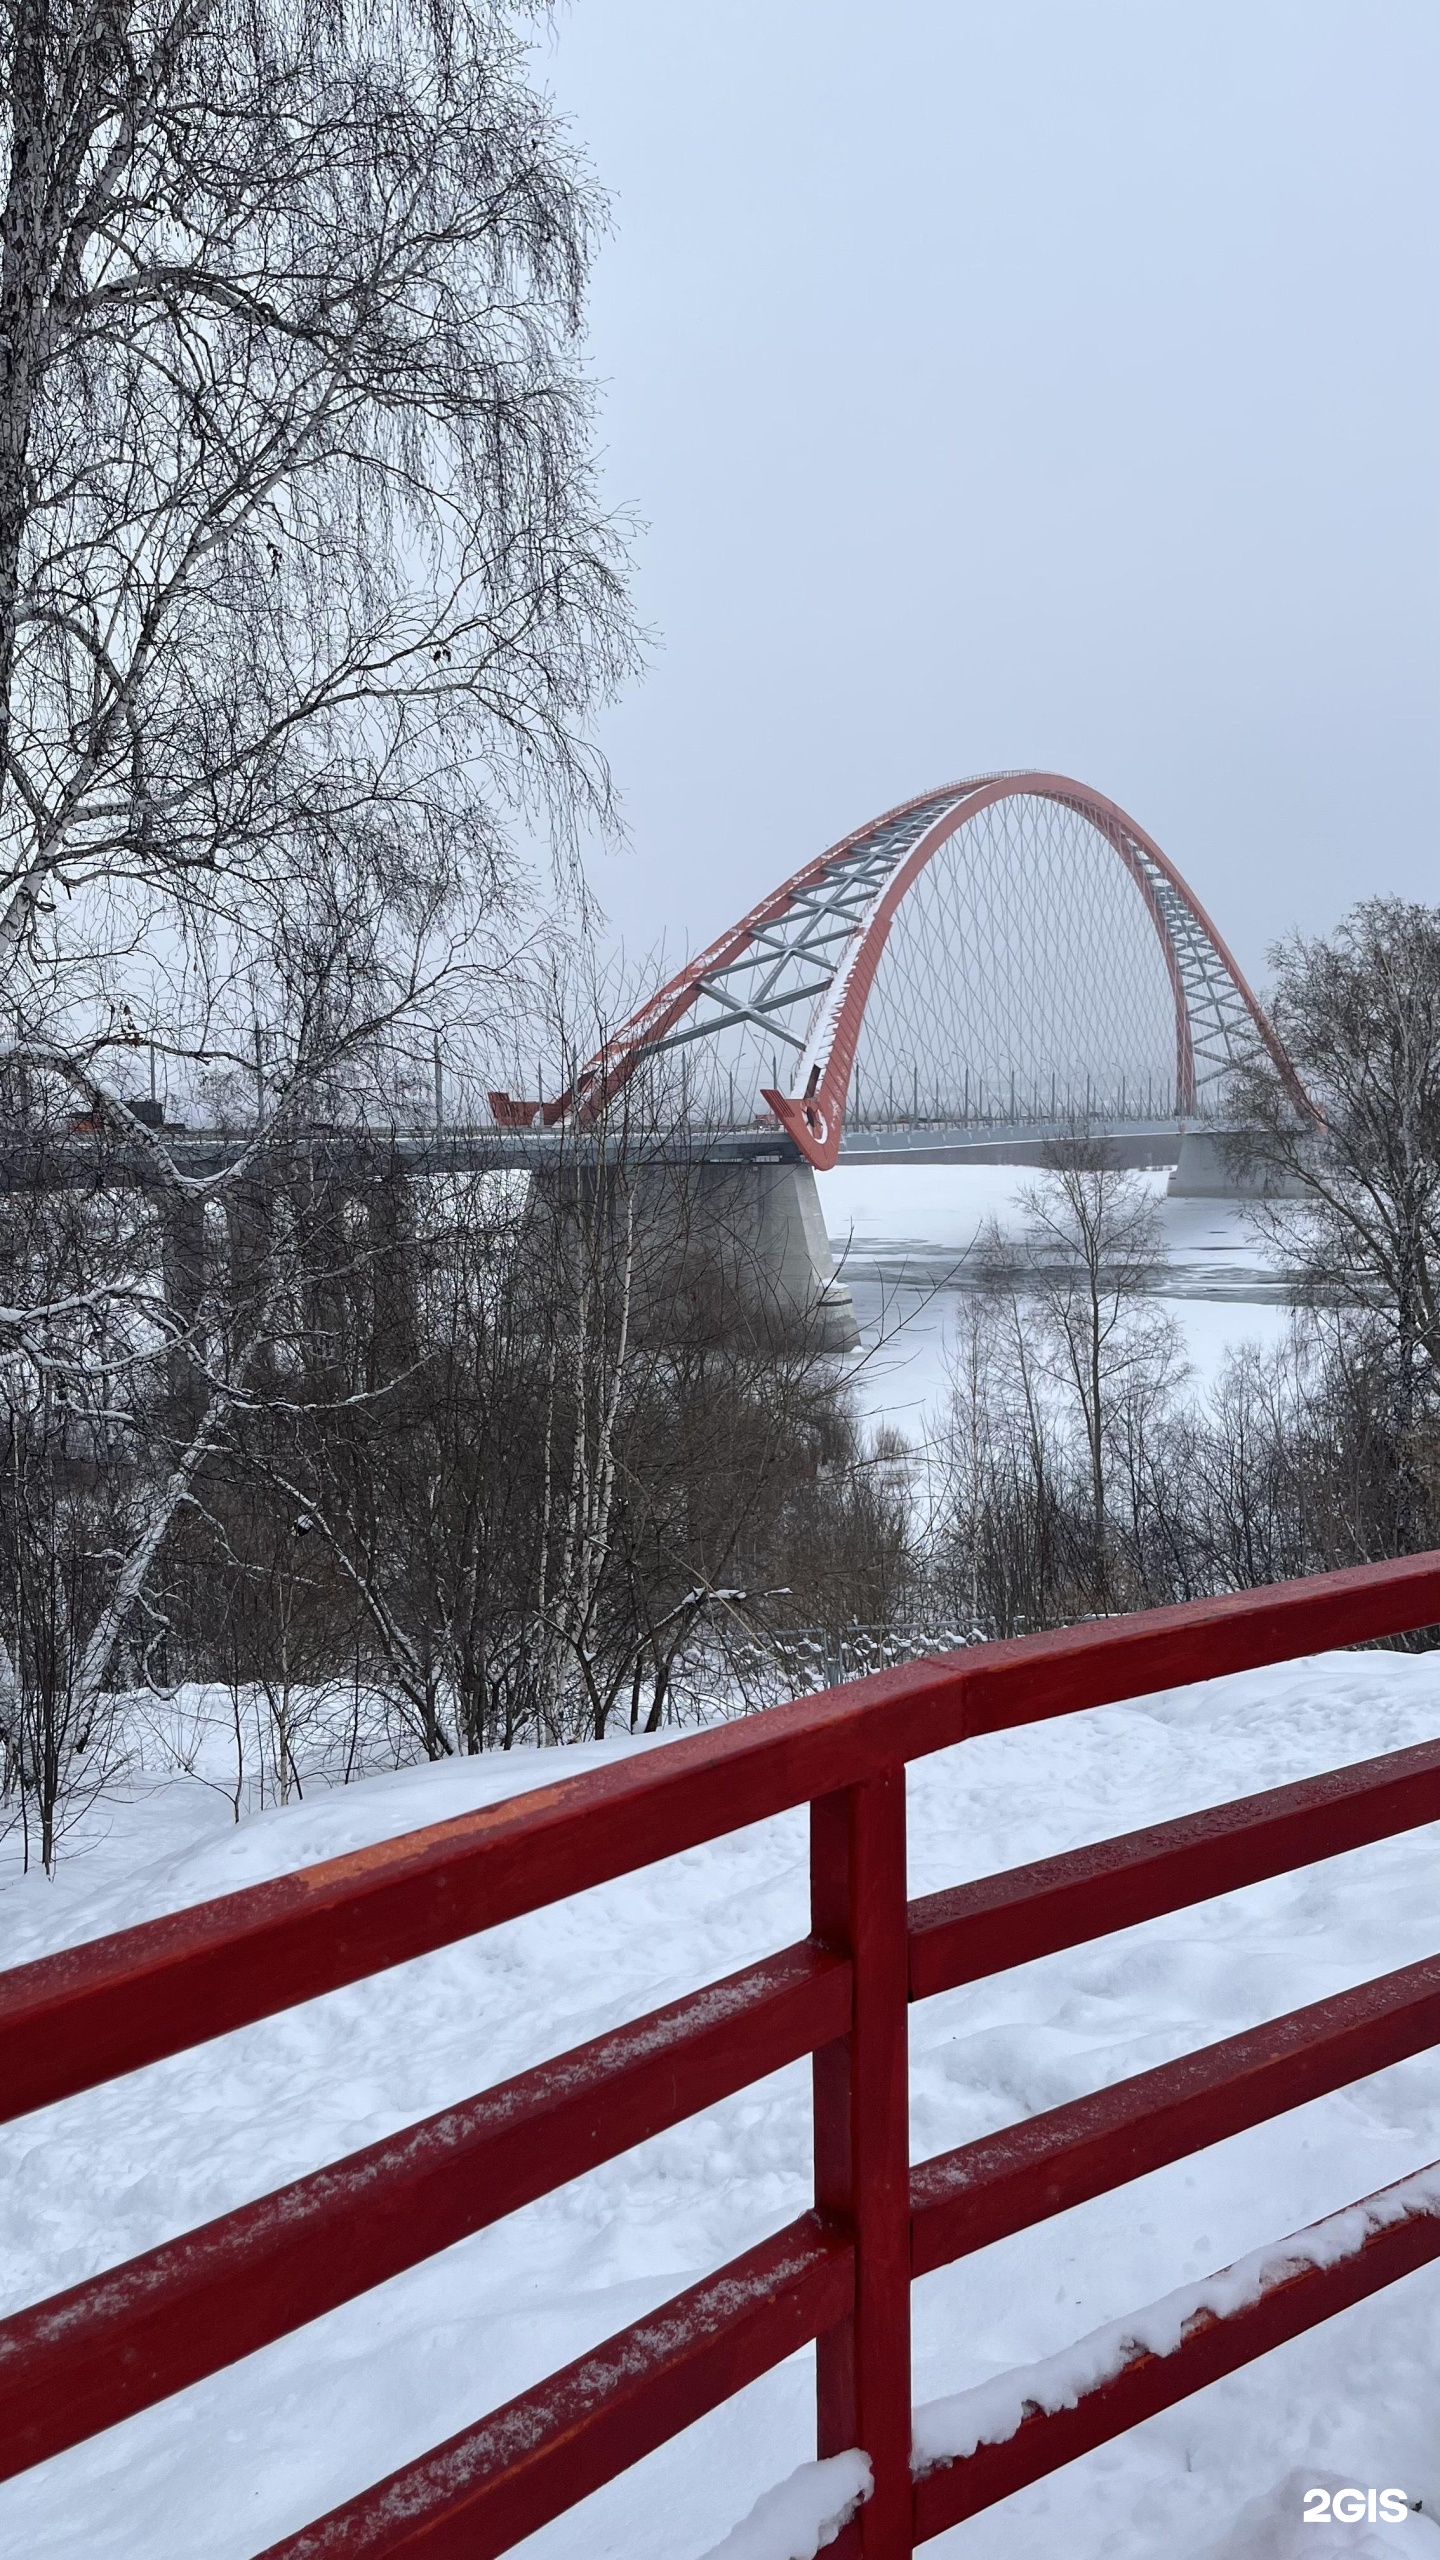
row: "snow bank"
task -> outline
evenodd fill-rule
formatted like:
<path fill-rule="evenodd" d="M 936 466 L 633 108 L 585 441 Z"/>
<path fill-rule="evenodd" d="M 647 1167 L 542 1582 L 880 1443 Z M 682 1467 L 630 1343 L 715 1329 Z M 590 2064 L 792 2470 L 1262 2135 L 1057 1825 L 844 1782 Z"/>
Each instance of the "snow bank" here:
<path fill-rule="evenodd" d="M 1341 2475 L 1315 2470 L 1293 2472 L 1271 2491 L 1246 2505 L 1230 2531 L 1203 2556 L 1203 2560 L 1316 2560 L 1344 2554 L 1344 2560 L 1397 2560 L 1402 2549 L 1410 2560 L 1440 2560 L 1440 2530 L 1427 2515 L 1410 2513 L 1402 2523 L 1304 2523 L 1305 2493 L 1319 2487 L 1328 2491 L 1388 2485 L 1380 2482 L 1361 2483 Z"/>

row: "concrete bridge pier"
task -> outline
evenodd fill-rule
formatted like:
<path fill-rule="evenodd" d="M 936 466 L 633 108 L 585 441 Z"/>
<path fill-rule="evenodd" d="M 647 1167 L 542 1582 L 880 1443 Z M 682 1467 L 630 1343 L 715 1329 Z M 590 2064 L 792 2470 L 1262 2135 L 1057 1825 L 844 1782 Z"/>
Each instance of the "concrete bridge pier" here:
<path fill-rule="evenodd" d="M 232 1354 L 263 1328 L 280 1256 L 303 1310 L 306 1357 L 323 1370 L 358 1348 L 370 1386 L 403 1369 L 416 1355 L 418 1285 L 413 1178 L 391 1165 L 337 1174 L 304 1164 L 264 1166 L 208 1202 L 191 1191 L 168 1191 L 157 1201 L 162 1291 L 180 1335 L 167 1356 L 170 1395 L 189 1409 L 203 1400 L 203 1378 L 185 1341 L 203 1354 L 224 1337 Z M 259 1377 L 273 1374 L 275 1349 L 263 1341 L 255 1356 Z"/>
<path fill-rule="evenodd" d="M 751 1340 L 830 1353 L 849 1351 L 860 1341 L 850 1293 L 835 1273 L 813 1168 L 802 1160 L 701 1160 L 542 1167 L 531 1175 L 535 1243 L 575 1255 L 600 1233 L 611 1256 L 629 1236 L 631 1326 L 643 1338 L 726 1342 Z"/>
<path fill-rule="evenodd" d="M 1182 1133 L 1178 1158 L 1167 1187 L 1167 1196 L 1182 1198 L 1244 1199 L 1304 1197 L 1303 1186 L 1247 1159 L 1241 1130 L 1217 1128 L 1189 1128 Z"/>
<path fill-rule="evenodd" d="M 179 1330 L 165 1356 L 168 1393 L 177 1406 L 196 1413 L 203 1399 L 202 1381 L 191 1351 L 205 1349 L 200 1331 L 206 1280 L 206 1234 L 204 1202 L 191 1193 L 175 1192 L 164 1198 L 160 1209 L 162 1289 L 165 1303 Z"/>
<path fill-rule="evenodd" d="M 403 1173 L 391 1167 L 370 1185 L 366 1199 L 367 1233 L 370 1262 L 370 1363 L 372 1382 L 402 1370 L 415 1359 L 419 1342 L 419 1284 L 414 1187 Z"/>
<path fill-rule="evenodd" d="M 224 1335 L 233 1349 L 257 1318 L 267 1280 L 272 1245 L 273 1192 L 261 1181 L 252 1179 L 215 1202 L 188 1192 L 168 1192 L 159 1201 L 162 1284 L 166 1305 L 191 1347 L 178 1340 L 167 1356 L 168 1391 L 178 1404 L 197 1414 L 206 1397 L 203 1380 L 192 1351 L 204 1358 Z"/>
<path fill-rule="evenodd" d="M 273 1186 L 260 1175 L 239 1183 L 223 1197 L 227 1235 L 230 1291 L 236 1321 L 242 1328 L 247 1321 L 257 1321 L 269 1284 L 275 1242 L 274 1231 L 275 1196 Z"/>
<path fill-rule="evenodd" d="M 820 1351 L 838 1353 L 856 1348 L 860 1338 L 849 1288 L 836 1275 L 813 1167 L 803 1161 L 751 1163 L 702 1163 L 686 1169 L 683 1220 L 710 1266 L 709 1285 L 732 1297 L 741 1315 L 782 1337 L 802 1339 Z M 661 1234 L 665 1212 L 662 1194 L 651 1213 Z"/>

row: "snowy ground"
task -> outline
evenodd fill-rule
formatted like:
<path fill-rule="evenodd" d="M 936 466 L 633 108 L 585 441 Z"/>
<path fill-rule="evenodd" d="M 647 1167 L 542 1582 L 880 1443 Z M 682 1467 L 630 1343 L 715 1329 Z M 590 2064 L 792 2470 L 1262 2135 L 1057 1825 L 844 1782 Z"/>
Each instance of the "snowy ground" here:
<path fill-rule="evenodd" d="M 800 2211 L 808 2200 L 808 2082 L 795 2068 L 0 2492 L 0 2550 L 38 2560 L 240 2560 L 602 2338 Z M 804 1933 L 805 1831 L 793 1815 L 294 2011 L 7 2128 L 0 2137 L 4 2309 L 35 2299 Z M 1440 2359 L 1440 2268 L 1430 2268 L 928 2547 L 962 2560 L 1297 2560 L 1313 2551 L 1440 2553 L 1440 2451 L 1434 2378 Z M 913 2150 L 921 2157 L 1436 1949 L 1436 1832 L 1429 1829 L 948 1995 L 913 2011 Z M 915 2290 L 917 2398 L 927 2403 L 1037 2359 L 1440 2154 L 1440 2057 L 1420 2057 L 925 2279 Z M 911 1890 L 918 1892 L 1440 1731 L 1440 1660 L 1363 1653 L 1253 1674 L 963 1746 L 912 1770 Z M 54 1885 L 11 1875 L 0 1891 L 0 1949 L 7 1964 L 552 1779 L 555 1755 L 520 1754 L 378 1778 L 234 1825 L 222 1800 L 188 1779 L 159 1784 L 96 1820 Z M 700 2560 L 811 2453 L 809 2359 L 801 2356 L 533 2540 L 535 2560 Z M 1299 2527 L 1301 2488 L 1340 2480 L 1403 2488 L 1425 2508 L 1402 2527 Z M 638 1744 L 568 1751 L 567 1774 Z M 780 2560 L 793 2542 L 750 2536 L 733 2546 Z"/>
<path fill-rule="evenodd" d="M 891 1419 L 914 1445 L 923 1444 L 948 1392 L 947 1357 L 956 1311 L 968 1282 L 968 1257 L 979 1229 L 993 1218 L 1004 1233 L 1018 1233 L 1023 1222 L 1019 1193 L 1036 1174 L 1007 1166 L 841 1166 L 820 1178 L 821 1204 L 831 1245 L 852 1293 L 867 1355 L 856 1374 L 860 1404 L 870 1419 Z M 1278 1342 L 1289 1320 L 1284 1285 L 1239 1202 L 1168 1199 L 1164 1171 L 1141 1177 L 1157 1197 L 1168 1266 L 1167 1286 L 1156 1295 L 1180 1325 L 1199 1389 L 1213 1380 L 1229 1347 L 1245 1339 Z"/>

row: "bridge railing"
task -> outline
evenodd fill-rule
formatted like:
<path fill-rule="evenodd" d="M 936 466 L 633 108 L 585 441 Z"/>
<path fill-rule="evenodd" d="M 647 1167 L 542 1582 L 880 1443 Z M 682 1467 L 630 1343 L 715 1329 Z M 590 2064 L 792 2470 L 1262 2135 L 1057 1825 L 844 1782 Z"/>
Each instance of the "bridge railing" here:
<path fill-rule="evenodd" d="M 1051 2411 L 1024 2400 L 967 2451 L 923 2429 L 912 2469 L 908 2292 L 914 2277 L 1440 2041 L 1440 1961 L 1409 1967 L 912 2167 L 907 2142 L 907 2003 L 1440 1817 L 1440 1740 L 906 1903 L 905 1765 L 955 1742 L 1220 1674 L 1440 1623 L 1440 1554 L 918 1662 L 97 1941 L 0 1975 L 0 2115 L 13 2117 L 800 1804 L 811 1808 L 812 1931 L 806 1940 L 0 2323 L 0 2477 L 20 2472 L 233 2362 L 808 2052 L 814 2057 L 814 2208 L 661 2308 L 269 2551 L 265 2560 L 404 2554 L 474 2560 L 505 2551 L 813 2339 L 820 2454 L 863 2449 L 873 2487 L 834 2550 L 889 2560 L 1440 2253 L 1440 2173 L 1388 2192 L 1312 2245 L 1294 2234 L 1270 2271 L 1200 2302 L 1169 2352 L 1131 2353 Z"/>

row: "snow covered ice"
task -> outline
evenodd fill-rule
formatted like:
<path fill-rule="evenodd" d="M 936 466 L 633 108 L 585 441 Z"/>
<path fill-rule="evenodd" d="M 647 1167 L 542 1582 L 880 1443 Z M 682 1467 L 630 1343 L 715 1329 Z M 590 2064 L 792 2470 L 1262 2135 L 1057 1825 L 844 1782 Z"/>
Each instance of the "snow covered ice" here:
<path fill-rule="evenodd" d="M 785 2222 L 808 2204 L 808 2070 L 779 2074 L 101 2438 L 0 2489 L 0 2550 L 43 2560 L 241 2560 L 572 2358 Z M 806 1824 L 796 1812 L 312 2003 L 7 2127 L 1 2134 L 4 2309 L 15 2309 L 798 1938 L 805 1931 Z M 1440 2554 L 1440 2452 L 1433 2380 L 1440 2358 L 1440 2269 L 1427 2268 L 926 2547 L 954 2560 L 1280 2560 L 1309 2552 Z M 1404 1836 L 959 1990 L 912 2010 L 912 2151 L 920 2158 L 1436 1950 L 1435 1830 Z M 934 2407 L 1054 2356 L 1440 2155 L 1440 2059 L 1427 2053 L 924 2278 L 915 2288 L 916 2402 Z M 910 1770 L 911 1891 L 916 1894 L 1440 1732 L 1440 1656 L 1335 1655 L 971 1742 Z M 518 1752 L 373 1779 L 232 1825 L 222 1799 L 188 1779 L 155 1784 L 99 1814 L 52 1884 L 5 1871 L 0 1930 L 7 1965 L 651 1746 L 620 1742 L 554 1753 Z M 850 2473 L 814 2464 L 810 2359 L 797 2357 L 525 2545 L 541 2560 L 812 2560 L 855 2491 Z M 1300 2527 L 1302 2488 L 1343 2482 L 1400 2486 L 1422 2506 L 1404 2525 Z"/>
<path fill-rule="evenodd" d="M 1017 1241 L 1025 1223 L 1021 1194 L 1040 1177 L 1038 1167 L 872 1164 L 851 1160 L 820 1177 L 822 1205 L 831 1247 L 854 1302 L 864 1347 L 855 1372 L 858 1401 L 870 1419 L 895 1423 L 913 1443 L 924 1443 L 947 1401 L 956 1311 L 973 1279 L 973 1252 L 981 1229 L 993 1220 L 1003 1236 Z M 1155 1296 L 1177 1323 L 1198 1394 L 1214 1382 L 1228 1351 L 1248 1341 L 1270 1349 L 1284 1339 L 1291 1318 L 1283 1276 L 1243 1202 L 1167 1197 L 1164 1171 L 1144 1177 L 1159 1211 L 1166 1272 Z"/>

